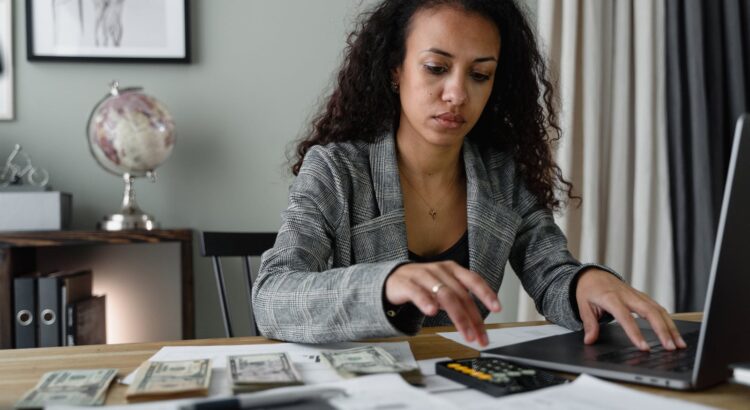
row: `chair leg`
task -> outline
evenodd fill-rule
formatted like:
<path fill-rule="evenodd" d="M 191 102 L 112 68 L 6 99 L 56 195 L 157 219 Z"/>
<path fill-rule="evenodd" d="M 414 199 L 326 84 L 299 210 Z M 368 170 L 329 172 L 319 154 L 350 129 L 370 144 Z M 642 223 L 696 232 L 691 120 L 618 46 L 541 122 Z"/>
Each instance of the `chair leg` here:
<path fill-rule="evenodd" d="M 251 336 L 259 336 L 260 334 L 259 330 L 256 323 L 253 311 L 252 298 L 252 281 L 250 261 L 250 256 L 242 257 L 243 261 L 243 269 L 245 274 L 246 282 L 247 299 L 249 307 L 249 316 L 252 323 Z"/>
<path fill-rule="evenodd" d="M 214 272 L 216 279 L 224 322 L 225 332 L 227 337 L 233 337 L 233 333 L 229 316 L 225 282 L 219 257 L 213 257 Z"/>

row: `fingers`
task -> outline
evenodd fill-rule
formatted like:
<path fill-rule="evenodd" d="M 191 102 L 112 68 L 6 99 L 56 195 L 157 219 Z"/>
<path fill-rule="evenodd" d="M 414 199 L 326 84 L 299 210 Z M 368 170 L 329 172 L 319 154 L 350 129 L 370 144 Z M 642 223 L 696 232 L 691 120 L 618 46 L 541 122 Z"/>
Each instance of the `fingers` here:
<path fill-rule="evenodd" d="M 629 301 L 629 305 L 638 315 L 647 320 L 659 339 L 662 345 L 668 350 L 674 350 L 678 347 L 683 348 L 687 346 L 681 337 L 673 321 L 666 310 L 655 302 L 642 292 L 634 291 L 635 296 Z"/>
<path fill-rule="evenodd" d="M 491 311 L 494 312 L 498 312 L 502 309 L 496 292 L 492 290 L 483 278 L 475 272 L 468 270 L 457 264 L 454 273 L 455 277 Z"/>
<path fill-rule="evenodd" d="M 631 315 L 631 311 L 616 294 L 609 294 L 605 299 L 602 307 L 614 316 L 614 317 L 623 328 L 626 334 L 633 344 L 641 350 L 646 351 L 650 350 L 649 346 L 642 334 L 634 319 Z"/>
<path fill-rule="evenodd" d="M 484 347 L 488 342 L 482 318 L 476 305 L 466 289 L 453 277 L 452 273 L 443 266 L 434 266 L 413 280 L 421 285 L 423 289 L 431 289 L 438 283 L 444 284 L 434 296 L 440 306 L 448 315 L 458 331 L 462 333 L 467 341 L 477 341 Z"/>
<path fill-rule="evenodd" d="M 648 344 L 644 338 L 633 317 L 631 311 L 647 320 L 663 346 L 668 350 L 687 347 L 673 321 L 666 310 L 643 293 L 631 287 L 607 272 L 591 268 L 580 276 L 576 290 L 578 306 L 585 329 L 584 342 L 589 343 L 595 341 L 598 336 L 598 324 L 592 325 L 597 316 L 594 310 L 602 309 L 612 314 L 622 327 L 633 344 L 641 350 L 649 350 Z"/>
<path fill-rule="evenodd" d="M 498 312 L 501 308 L 497 295 L 479 275 L 464 268 L 454 262 L 448 261 L 434 263 L 418 264 L 414 263 L 403 265 L 395 270 L 385 282 L 385 295 L 390 303 L 401 304 L 409 301 L 415 304 L 425 315 L 434 316 L 440 308 L 446 312 L 457 329 L 468 342 L 476 341 L 482 346 L 486 346 L 489 342 L 484 326 L 483 319 L 477 305 L 471 295 L 474 294 L 489 310 Z"/>
<path fill-rule="evenodd" d="M 663 312 L 662 314 L 665 321 L 668 325 L 670 333 L 678 348 L 687 348 L 687 344 L 682 337 L 673 320 L 669 315 L 669 314 L 666 310 L 662 308 Z"/>
<path fill-rule="evenodd" d="M 581 319 L 583 323 L 584 331 L 584 344 L 591 344 L 595 342 L 598 338 L 599 334 L 599 325 L 597 316 L 589 304 L 585 303 L 583 306 L 579 306 L 579 312 Z"/>
<path fill-rule="evenodd" d="M 675 350 L 678 346 L 682 348 L 686 346 L 672 320 L 664 308 L 654 302 L 644 294 L 634 290 L 624 295 L 625 302 L 618 296 L 613 294 L 607 298 L 609 302 L 602 307 L 612 314 L 622 327 L 633 344 L 641 350 L 647 352 L 650 348 L 630 312 L 634 312 L 648 321 L 652 329 L 659 339 L 663 347 L 668 350 Z"/>
<path fill-rule="evenodd" d="M 411 280 L 407 280 L 403 285 L 406 291 L 411 294 L 409 298 L 413 304 L 417 306 L 424 315 L 429 316 L 433 316 L 437 314 L 438 310 L 437 302 L 431 293 L 418 284 Z"/>

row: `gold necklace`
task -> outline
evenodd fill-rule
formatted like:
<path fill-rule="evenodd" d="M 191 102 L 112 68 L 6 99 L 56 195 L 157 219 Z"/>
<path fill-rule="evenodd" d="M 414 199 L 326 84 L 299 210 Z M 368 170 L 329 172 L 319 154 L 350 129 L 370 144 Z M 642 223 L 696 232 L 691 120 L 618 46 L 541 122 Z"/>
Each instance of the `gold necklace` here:
<path fill-rule="evenodd" d="M 432 206 L 420 193 L 414 186 L 406 176 L 406 174 L 401 172 L 400 174 L 410 187 L 418 196 L 427 207 L 429 209 L 428 213 L 432 219 L 435 224 L 438 213 L 438 209 Z M 450 195 L 451 189 L 459 178 L 460 169 L 456 174 L 448 188 L 448 193 L 441 197 L 437 204 L 442 202 L 446 198 Z"/>

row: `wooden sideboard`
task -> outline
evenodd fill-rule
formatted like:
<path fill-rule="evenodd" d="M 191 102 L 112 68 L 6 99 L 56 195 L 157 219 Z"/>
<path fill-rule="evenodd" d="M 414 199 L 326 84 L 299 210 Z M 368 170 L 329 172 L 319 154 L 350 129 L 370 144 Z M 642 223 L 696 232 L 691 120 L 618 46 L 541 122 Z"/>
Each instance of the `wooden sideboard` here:
<path fill-rule="evenodd" d="M 61 231 L 31 232 L 0 232 L 0 349 L 12 348 L 14 343 L 13 296 L 13 277 L 36 271 L 36 252 L 38 248 L 52 247 L 99 245 L 138 244 L 180 242 L 182 321 L 183 339 L 194 339 L 193 265 L 192 240 L 192 229 L 172 229 L 169 230 L 108 232 L 104 231 Z"/>

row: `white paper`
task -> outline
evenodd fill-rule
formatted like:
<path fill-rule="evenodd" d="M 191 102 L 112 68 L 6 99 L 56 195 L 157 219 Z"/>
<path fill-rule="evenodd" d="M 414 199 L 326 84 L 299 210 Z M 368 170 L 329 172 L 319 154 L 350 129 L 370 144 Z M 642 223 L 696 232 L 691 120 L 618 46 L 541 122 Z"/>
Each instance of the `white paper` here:
<path fill-rule="evenodd" d="M 445 357 L 440 358 L 422 360 L 418 361 L 423 377 L 424 386 L 423 389 L 431 393 L 441 393 L 449 391 L 466 390 L 466 386 L 444 377 L 436 374 L 435 363 L 452 359 Z"/>
<path fill-rule="evenodd" d="M 618 410 L 664 410 L 668 409 L 691 410 L 712 409 L 710 407 L 642 392 L 628 388 L 584 374 L 578 377 L 574 382 L 529 392 L 494 398 L 475 390 L 471 390 L 441 394 L 439 397 L 444 398 L 465 409 L 476 410 L 504 409 L 513 410 L 519 409 L 532 410 L 597 410 L 601 409 Z"/>
<path fill-rule="evenodd" d="M 489 346 L 481 347 L 477 342 L 466 342 L 459 332 L 446 332 L 438 333 L 438 335 L 478 351 L 524 342 L 541 338 L 563 334 L 571 332 L 571 330 L 555 325 L 542 325 L 538 326 L 527 326 L 496 329 L 488 329 L 487 331 L 489 342 Z"/>
<path fill-rule="evenodd" d="M 347 393 L 343 396 L 331 399 L 330 404 L 338 409 L 357 410 L 378 410 L 387 409 L 410 410 L 459 410 L 462 406 L 456 406 L 438 396 L 433 396 L 426 392 L 409 385 L 397 374 L 383 374 L 362 377 L 318 385 L 318 387 L 341 388 Z M 106 406 L 106 410 L 177 410 L 180 405 L 190 402 L 192 400 L 172 400 L 130 405 Z M 92 407 L 65 406 L 56 405 L 45 407 L 50 410 L 90 410 Z M 274 390 L 282 394 L 286 392 L 309 389 L 309 386 L 283 388 Z"/>
<path fill-rule="evenodd" d="M 384 374 L 365 377 L 360 377 L 343 382 L 331 384 L 331 387 L 341 386 L 347 390 L 347 397 L 343 399 L 334 399 L 330 403 L 339 409 L 356 410 L 382 410 L 386 409 L 401 410 L 427 410 L 462 409 L 460 405 L 456 406 L 446 400 L 409 385 L 398 374 Z"/>
<path fill-rule="evenodd" d="M 398 342 L 366 343 L 345 343 L 310 345 L 289 343 L 237 345 L 187 346 L 165 346 L 152 356 L 148 361 L 165 361 L 207 359 L 211 359 L 213 373 L 209 390 L 209 395 L 216 395 L 231 394 L 231 387 L 226 370 L 227 356 L 233 355 L 281 352 L 285 352 L 289 354 L 292 361 L 299 372 L 305 384 L 316 384 L 339 381 L 341 377 L 327 364 L 321 360 L 319 354 L 321 350 L 335 350 L 346 349 L 366 345 L 378 346 L 386 350 L 400 363 L 417 366 L 408 342 Z M 128 385 L 134 380 L 135 370 L 119 382 Z"/>

